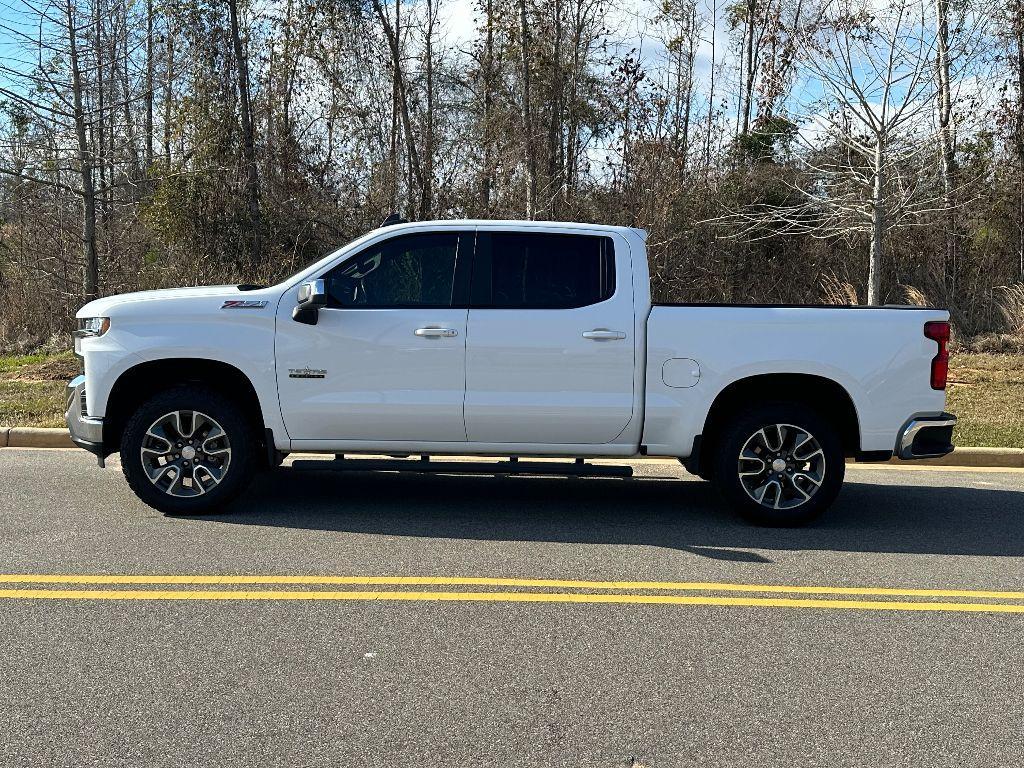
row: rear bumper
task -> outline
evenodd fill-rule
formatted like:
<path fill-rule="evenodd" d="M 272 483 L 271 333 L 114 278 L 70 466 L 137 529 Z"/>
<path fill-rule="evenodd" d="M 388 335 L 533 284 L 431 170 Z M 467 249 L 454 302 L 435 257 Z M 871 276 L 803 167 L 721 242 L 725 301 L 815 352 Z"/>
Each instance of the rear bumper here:
<path fill-rule="evenodd" d="M 66 411 L 65 418 L 70 434 L 71 440 L 80 447 L 95 454 L 101 459 L 106 456 L 103 440 L 103 419 L 86 416 L 85 393 L 85 375 L 79 375 L 69 382 L 66 389 Z"/>
<path fill-rule="evenodd" d="M 901 430 L 896 443 L 895 454 L 900 459 L 909 460 L 941 457 L 951 453 L 954 449 L 952 442 L 952 431 L 957 422 L 956 415 L 945 413 L 929 416 L 917 416 L 908 421 Z"/>

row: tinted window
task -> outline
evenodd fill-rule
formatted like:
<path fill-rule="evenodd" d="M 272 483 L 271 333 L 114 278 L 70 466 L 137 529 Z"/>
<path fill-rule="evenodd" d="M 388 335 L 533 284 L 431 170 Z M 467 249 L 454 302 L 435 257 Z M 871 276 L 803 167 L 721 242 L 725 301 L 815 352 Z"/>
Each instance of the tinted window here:
<path fill-rule="evenodd" d="M 585 306 L 607 300 L 614 292 L 614 253 L 610 238 L 575 235 L 508 233 L 482 233 L 478 240 L 478 254 L 475 262 L 473 285 L 474 306 L 498 308 L 571 308 Z"/>
<path fill-rule="evenodd" d="M 415 307 L 448 307 L 452 304 L 459 239 L 459 233 L 432 233 L 397 237 L 371 247 L 334 269 L 325 276 L 326 288 L 329 299 L 328 306 L 370 308 Z"/>

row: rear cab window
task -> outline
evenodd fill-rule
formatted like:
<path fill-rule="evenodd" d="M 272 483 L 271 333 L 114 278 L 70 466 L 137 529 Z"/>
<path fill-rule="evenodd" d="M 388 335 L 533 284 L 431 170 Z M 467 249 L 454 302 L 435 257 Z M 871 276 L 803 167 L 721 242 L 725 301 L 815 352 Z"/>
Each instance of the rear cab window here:
<path fill-rule="evenodd" d="M 485 309 L 567 309 L 583 307 L 606 301 L 615 293 L 615 265 L 613 240 L 609 237 L 589 235 L 483 231 L 478 233 L 471 288 L 471 307 Z"/>

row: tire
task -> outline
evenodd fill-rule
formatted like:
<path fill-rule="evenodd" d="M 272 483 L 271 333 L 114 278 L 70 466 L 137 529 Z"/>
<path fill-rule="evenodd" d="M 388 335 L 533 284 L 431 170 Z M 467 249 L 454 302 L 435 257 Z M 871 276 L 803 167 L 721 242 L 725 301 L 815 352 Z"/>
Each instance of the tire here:
<path fill-rule="evenodd" d="M 692 461 L 694 457 L 679 460 L 688 473 L 704 481 L 713 482 L 713 468 L 706 462 L 699 470 L 695 470 Z"/>
<path fill-rule="evenodd" d="M 844 452 L 837 428 L 814 410 L 798 403 L 771 402 L 755 405 L 732 420 L 721 433 L 713 460 L 715 485 L 728 503 L 750 522 L 764 526 L 799 526 L 813 521 L 832 504 L 841 489 L 845 472 Z"/>
<path fill-rule="evenodd" d="M 239 407 L 218 392 L 199 386 L 181 386 L 158 393 L 142 405 L 126 424 L 122 437 L 120 452 L 122 469 L 131 489 L 146 504 L 166 514 L 181 515 L 201 514 L 221 511 L 248 486 L 256 469 L 259 446 L 255 427 Z"/>

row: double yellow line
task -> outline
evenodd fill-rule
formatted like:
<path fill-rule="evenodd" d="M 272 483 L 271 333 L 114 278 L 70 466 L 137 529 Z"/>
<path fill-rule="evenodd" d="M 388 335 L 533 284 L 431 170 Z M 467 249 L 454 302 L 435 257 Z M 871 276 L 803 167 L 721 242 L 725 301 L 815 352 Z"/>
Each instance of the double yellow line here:
<path fill-rule="evenodd" d="M 643 604 L 902 611 L 934 611 L 1024 613 L 1024 592 L 1015 591 L 788 585 L 769 585 L 705 582 L 605 581 L 473 577 L 254 575 L 132 575 L 0 574 L 0 592 L 0 600 L 47 599 L 75 600 L 340 601 L 383 601 Z M 396 587 L 401 589 L 333 589 L 337 587 Z M 279 587 L 304 587 L 300 589 L 283 589 Z"/>

